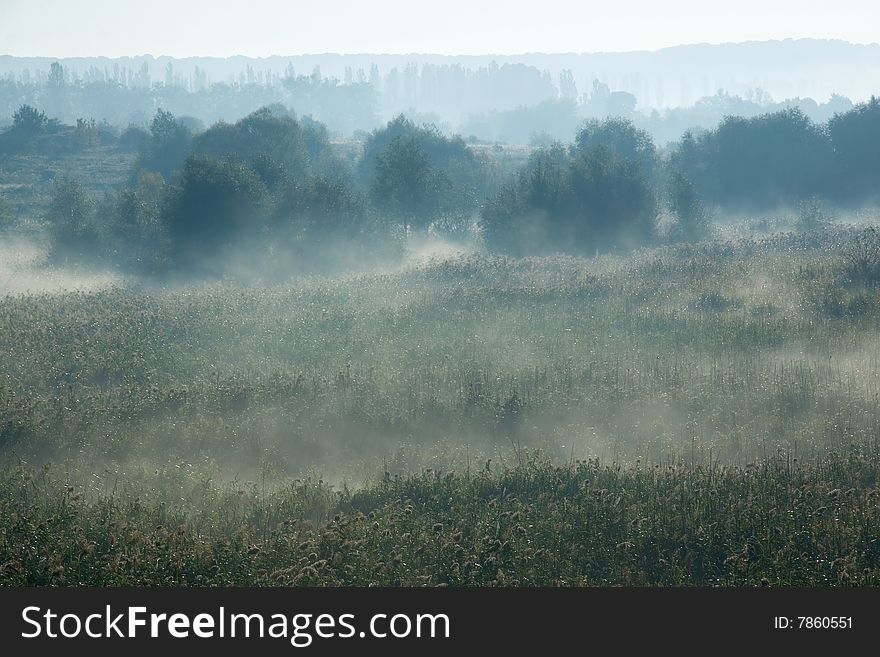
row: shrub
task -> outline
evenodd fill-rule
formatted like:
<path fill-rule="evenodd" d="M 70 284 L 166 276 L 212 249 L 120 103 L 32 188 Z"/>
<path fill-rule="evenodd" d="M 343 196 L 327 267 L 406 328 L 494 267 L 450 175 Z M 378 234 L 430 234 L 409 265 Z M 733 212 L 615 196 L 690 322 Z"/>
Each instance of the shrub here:
<path fill-rule="evenodd" d="M 94 205 L 79 182 L 71 178 L 66 177 L 56 182 L 46 218 L 50 226 L 50 232 L 52 239 L 52 251 L 54 256 L 66 260 L 83 258 L 88 250 L 94 249 L 96 242 L 94 220 Z"/>
<path fill-rule="evenodd" d="M 797 226 L 800 230 L 805 231 L 817 230 L 822 228 L 828 223 L 828 218 L 823 208 L 821 200 L 817 196 L 813 196 L 799 203 L 798 210 Z"/>
<path fill-rule="evenodd" d="M 874 226 L 865 230 L 856 237 L 844 254 L 844 273 L 849 282 L 858 284 L 873 285 L 880 283 L 880 233 Z"/>

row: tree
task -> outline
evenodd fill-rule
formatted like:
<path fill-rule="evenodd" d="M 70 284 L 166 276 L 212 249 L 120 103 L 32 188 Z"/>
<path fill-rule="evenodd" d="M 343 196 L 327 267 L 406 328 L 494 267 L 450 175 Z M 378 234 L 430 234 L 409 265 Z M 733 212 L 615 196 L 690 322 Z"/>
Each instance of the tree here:
<path fill-rule="evenodd" d="M 609 117 L 630 117 L 634 115 L 637 103 L 637 97 L 629 92 L 621 91 L 609 93 L 606 102 L 606 111 Z"/>
<path fill-rule="evenodd" d="M 411 226 L 426 226 L 434 219 L 442 215 L 445 208 L 445 196 L 452 184 L 442 171 L 432 165 L 424 149 L 415 137 L 395 137 L 378 157 L 370 190 L 371 198 L 378 209 Z"/>
<path fill-rule="evenodd" d="M 553 214 L 559 214 L 567 211 L 571 193 L 569 176 L 571 164 L 571 159 L 559 143 L 552 143 L 549 147 L 541 149 L 532 155 L 526 169 L 526 173 L 522 180 L 526 201 L 529 206 L 543 209 Z"/>
<path fill-rule="evenodd" d="M 166 226 L 171 243 L 170 247 L 176 264 L 182 267 L 203 268 L 205 258 L 218 255 L 232 246 L 260 238 L 265 225 L 267 194 L 265 186 L 256 174 L 240 161 L 229 158 L 218 160 L 202 156 L 190 156 L 185 160 L 181 174 L 180 185 L 170 202 L 170 209 L 166 217 Z"/>
<path fill-rule="evenodd" d="M 166 181 L 170 181 L 175 173 L 180 167 L 190 148 L 192 137 L 191 131 L 176 119 L 172 113 L 160 108 L 150 123 L 150 133 L 139 158 L 135 171 L 145 170 L 160 173 Z"/>
<path fill-rule="evenodd" d="M 384 127 L 372 132 L 365 142 L 363 154 L 358 166 L 361 179 L 370 190 L 370 195 L 377 208 L 413 225 L 426 226 L 441 217 L 463 220 L 472 216 L 488 188 L 486 174 L 483 163 L 467 146 L 459 136 L 446 137 L 433 125 L 418 127 L 403 115 L 399 115 Z"/>
<path fill-rule="evenodd" d="M 826 194 L 830 188 L 833 153 L 831 143 L 825 131 L 814 124 L 800 109 L 793 108 L 749 118 L 728 116 L 714 129 L 697 136 L 687 133 L 671 156 L 671 166 L 687 177 L 706 200 L 733 208 L 764 208 L 794 203 L 813 194 Z"/>
<path fill-rule="evenodd" d="M 366 211 L 364 199 L 352 189 L 345 179 L 336 177 L 316 176 L 293 182 L 286 187 L 276 205 L 274 214 L 275 218 L 274 225 L 278 227 L 285 225 L 292 228 L 297 235 L 305 241 L 313 240 L 318 241 L 325 237 L 347 234 L 354 236 L 364 222 Z"/>
<path fill-rule="evenodd" d="M 47 84 L 47 93 L 46 104 L 51 116 L 58 118 L 63 118 L 67 115 L 69 108 L 67 93 L 66 74 L 62 65 L 58 61 L 51 63 Z"/>
<path fill-rule="evenodd" d="M 565 99 L 576 100 L 578 96 L 577 88 L 574 76 L 570 69 L 563 69 L 559 75 L 559 85 L 561 97 Z"/>
<path fill-rule="evenodd" d="M 576 135 L 573 151 L 574 155 L 587 153 L 599 146 L 606 147 L 616 158 L 635 162 L 640 165 L 647 176 L 652 177 L 657 163 L 656 148 L 650 136 L 646 131 L 636 128 L 634 124 L 627 119 L 617 117 L 601 121 L 594 119 L 586 121 Z"/>
<path fill-rule="evenodd" d="M 169 248 L 167 231 L 163 220 L 168 198 L 168 189 L 160 175 L 156 173 L 141 172 L 136 185 L 120 192 L 113 207 L 113 216 L 109 219 L 110 225 L 106 227 L 112 236 L 115 258 L 118 263 L 129 269 L 150 273 L 157 273 L 166 263 Z"/>
<path fill-rule="evenodd" d="M 19 134 L 28 137 L 32 137 L 44 133 L 48 124 L 48 119 L 45 113 L 29 105 L 23 105 L 13 113 L 13 130 Z"/>
<path fill-rule="evenodd" d="M 570 177 L 574 207 L 572 231 L 577 244 L 583 249 L 595 250 L 628 249 L 647 243 L 655 237 L 657 214 L 657 201 L 642 164 L 639 160 L 622 158 L 605 145 L 599 145 L 588 151 L 581 153 L 573 160 Z"/>
<path fill-rule="evenodd" d="M 519 173 L 515 182 L 505 186 L 485 203 L 480 213 L 480 228 L 489 249 L 517 256 L 544 254 L 558 250 L 566 240 L 562 233 L 567 232 L 570 219 L 571 191 L 569 174 L 571 165 L 569 153 L 561 144 L 554 143 L 533 153 L 525 166 Z M 569 242 L 569 249 L 575 246 Z"/>
<path fill-rule="evenodd" d="M 657 209 L 656 198 L 639 161 L 620 157 L 603 143 L 566 149 L 557 143 L 533 154 L 513 185 L 507 186 L 486 203 L 481 213 L 481 225 L 488 247 L 516 255 L 542 254 L 559 250 L 588 254 L 598 250 L 625 249 L 646 243 L 655 236 Z"/>
<path fill-rule="evenodd" d="M 388 223 L 381 224 L 370 221 L 363 194 L 352 187 L 348 179 L 343 177 L 319 175 L 287 183 L 274 208 L 270 231 L 274 270 L 281 277 L 288 276 L 292 270 L 326 273 L 333 273 L 359 266 L 390 251 L 393 246 Z"/>
<path fill-rule="evenodd" d="M 309 155 L 301 126 L 294 118 L 281 113 L 276 109 L 265 107 L 250 114 L 234 124 L 218 123 L 194 139 L 193 153 L 218 159 L 233 157 L 249 165 L 271 189 L 285 180 L 296 180 L 310 173 Z"/>
<path fill-rule="evenodd" d="M 403 138 L 413 136 L 418 129 L 413 122 L 401 114 L 390 121 L 383 128 L 372 131 L 365 141 L 362 154 L 357 167 L 363 182 L 369 183 L 373 176 L 380 156 L 395 138 Z"/>
<path fill-rule="evenodd" d="M 117 148 L 123 152 L 134 153 L 140 153 L 145 149 L 150 138 L 150 134 L 142 128 L 130 124 L 122 133 L 117 140 Z"/>
<path fill-rule="evenodd" d="M 877 199 L 880 194 L 880 111 L 880 98 L 873 96 L 868 102 L 860 104 L 848 112 L 835 115 L 828 123 L 828 132 L 834 153 L 833 158 L 836 165 L 835 169 L 834 192 L 839 201 L 854 204 Z"/>
<path fill-rule="evenodd" d="M 48 85 L 50 89 L 60 89 L 64 87 L 66 83 L 66 75 L 63 67 L 59 62 L 55 61 L 50 66 L 50 70 L 48 78 Z"/>
<path fill-rule="evenodd" d="M 668 192 L 668 198 L 669 208 L 675 220 L 670 232 L 670 238 L 674 241 L 682 241 L 689 242 L 702 240 L 709 236 L 711 229 L 708 214 L 704 207 L 694 186 L 686 177 L 679 172 L 674 172 L 670 181 Z"/>
<path fill-rule="evenodd" d="M 303 145 L 305 149 L 310 167 L 312 173 L 325 173 L 336 164 L 329 141 L 329 131 L 325 125 L 309 116 L 303 116 L 299 121 L 302 137 Z"/>
<path fill-rule="evenodd" d="M 576 132 L 581 120 L 578 115 L 578 106 L 574 99 L 562 98 L 560 99 L 549 99 L 532 106 L 524 106 L 502 111 L 492 110 L 485 114 L 471 116 L 462 126 L 462 131 L 466 134 L 473 135 L 487 140 L 502 141 L 509 143 L 528 144 L 542 143 L 546 145 L 555 140 L 570 140 Z"/>
<path fill-rule="evenodd" d="M 93 255 L 97 240 L 93 221 L 94 205 L 77 180 L 65 177 L 56 183 L 46 217 L 49 224 L 52 241 L 52 252 L 55 257 L 61 257 L 66 260 L 77 259 Z"/>

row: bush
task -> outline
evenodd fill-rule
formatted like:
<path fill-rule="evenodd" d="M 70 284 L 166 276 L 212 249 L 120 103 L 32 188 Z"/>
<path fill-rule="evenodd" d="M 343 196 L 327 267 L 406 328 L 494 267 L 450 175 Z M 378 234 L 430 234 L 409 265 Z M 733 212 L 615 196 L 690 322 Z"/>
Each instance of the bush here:
<path fill-rule="evenodd" d="M 12 126 L 0 134 L 0 153 L 23 153 L 33 149 L 35 142 L 46 133 L 51 123 L 45 113 L 29 105 L 23 105 L 14 112 Z"/>
<path fill-rule="evenodd" d="M 825 212 L 820 198 L 813 196 L 799 203 L 798 210 L 797 226 L 800 231 L 810 231 L 822 229 L 828 222 L 828 217 Z"/>
<path fill-rule="evenodd" d="M 94 203 L 86 194 L 79 182 L 71 178 L 66 177 L 56 182 L 46 217 L 49 224 L 52 241 L 52 254 L 56 259 L 75 260 L 94 255 L 97 239 L 94 221 Z"/>
<path fill-rule="evenodd" d="M 49 121 L 45 113 L 29 105 L 22 105 L 13 115 L 13 124 L 12 129 L 20 134 L 29 137 L 33 137 L 43 133 L 47 128 Z"/>
<path fill-rule="evenodd" d="M 157 273 L 168 264 L 167 260 L 169 247 L 166 227 L 163 222 L 163 217 L 166 207 L 168 191 L 160 175 L 153 173 L 141 173 L 136 186 L 121 191 L 115 199 L 111 209 L 112 214 L 106 227 L 111 236 L 115 260 L 125 268 L 145 273 Z"/>
<path fill-rule="evenodd" d="M 125 130 L 121 134 L 117 142 L 117 148 L 123 152 L 134 153 L 139 153 L 145 148 L 150 136 L 148 132 L 140 127 L 131 125 Z"/>
<path fill-rule="evenodd" d="M 9 205 L 2 196 L 0 198 L 0 229 L 6 228 L 12 223 L 13 217 L 12 211 Z"/>
<path fill-rule="evenodd" d="M 872 285 L 880 284 L 880 232 L 873 227 L 865 230 L 856 237 L 844 254 L 844 272 L 848 281 L 855 284 Z"/>

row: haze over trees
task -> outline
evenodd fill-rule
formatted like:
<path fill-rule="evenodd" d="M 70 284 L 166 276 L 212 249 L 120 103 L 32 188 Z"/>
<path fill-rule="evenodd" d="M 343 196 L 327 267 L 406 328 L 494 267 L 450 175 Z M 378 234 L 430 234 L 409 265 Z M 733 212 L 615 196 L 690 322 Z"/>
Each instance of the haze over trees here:
<path fill-rule="evenodd" d="M 880 236 L 880 100 L 864 92 L 876 49 L 823 44 L 822 56 L 864 57 L 832 96 L 821 85 L 840 60 L 816 72 L 812 100 L 775 78 L 804 70 L 798 59 L 762 69 L 776 99 L 736 76 L 756 53 L 766 60 L 779 44 L 673 49 L 657 53 L 466 58 L 358 56 L 254 60 L 33 60 L 0 79 L 0 585 L 281 586 L 874 585 L 880 582 L 880 404 Z M 785 53 L 810 54 L 812 44 L 786 44 Z"/>
<path fill-rule="evenodd" d="M 147 123 L 158 106 L 180 117 L 193 116 L 209 126 L 221 119 L 232 123 L 263 106 L 279 103 L 322 121 L 333 133 L 345 137 L 375 129 L 402 112 L 470 138 L 524 144 L 544 134 L 561 141 L 570 141 L 583 119 L 620 116 L 632 120 L 663 146 L 689 129 L 713 127 L 727 115 L 750 117 L 786 108 L 798 108 L 818 124 L 876 93 L 868 81 L 880 71 L 880 47 L 806 39 L 777 42 L 686 46 L 648 53 L 444 57 L 428 55 L 333 55 L 230 59 L 145 57 L 114 59 L 78 58 L 62 59 L 0 57 L 0 116 L 9 116 L 23 103 L 37 107 L 72 126 L 78 117 L 94 117 L 118 128 Z M 769 60 L 779 62 L 771 70 L 762 64 Z"/>
<path fill-rule="evenodd" d="M 55 154 L 71 157 L 134 155 L 125 189 L 104 191 L 104 198 L 86 193 L 74 171 L 56 180 L 44 217 L 60 258 L 97 259 L 140 272 L 161 266 L 223 276 L 224 262 L 235 263 L 226 271 L 281 272 L 317 266 L 327 271 L 352 259 L 328 256 L 328 239 L 356 250 L 399 252 L 399 236 L 407 231 L 479 237 L 489 249 L 514 255 L 619 252 L 664 240 L 697 241 L 711 236 L 710 217 L 800 208 L 802 227 L 822 225 L 825 211 L 857 209 L 877 202 L 880 161 L 873 146 L 880 137 L 880 102 L 875 97 L 820 124 L 792 107 L 750 118 L 729 116 L 708 131 L 688 131 L 666 148 L 659 149 L 648 132 L 627 118 L 585 119 L 569 143 L 549 139 L 542 145 L 511 151 L 472 143 L 401 114 L 357 140 L 333 141 L 325 124 L 277 104 L 263 107 L 233 123 L 220 121 L 205 129 L 198 120 L 158 109 L 145 130 L 133 126 L 121 131 L 85 118 L 67 126 L 33 106 L 23 105 L 12 116 L 12 125 L 0 134 L 0 152 L 21 158 Z M 238 256 L 259 247 L 268 255 L 247 266 Z M 662 228 L 666 214 L 673 223 Z"/>
<path fill-rule="evenodd" d="M 656 229 L 657 201 L 650 182 L 655 160 L 654 148 L 648 136 L 621 120 L 610 120 L 604 123 L 590 122 L 579 132 L 575 143 L 567 148 L 557 143 L 534 153 L 516 181 L 493 198 L 483 211 L 482 220 L 489 246 L 521 255 L 552 253 L 560 249 L 575 253 L 591 253 L 616 248 L 630 248 L 651 242 Z"/>

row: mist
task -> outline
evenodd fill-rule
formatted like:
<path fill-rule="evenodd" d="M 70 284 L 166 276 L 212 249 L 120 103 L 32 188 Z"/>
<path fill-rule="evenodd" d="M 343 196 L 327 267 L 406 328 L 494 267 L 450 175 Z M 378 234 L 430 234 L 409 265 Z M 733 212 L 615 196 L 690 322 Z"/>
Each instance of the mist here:
<path fill-rule="evenodd" d="M 808 38 L 601 54 L 451 55 L 306 55 L 262 57 L 0 58 L 0 499 L 19 521 L 57 533 L 36 548 L 8 548 L 24 531 L 0 545 L 0 583 L 502 585 L 509 582 L 646 585 L 829 581 L 825 562 L 858 583 L 880 576 L 864 545 L 880 470 L 877 333 L 880 308 L 880 104 L 871 85 L 880 64 L 878 46 Z M 156 557 L 170 526 L 193 566 L 172 572 Z M 742 573 L 725 556 L 761 539 L 769 547 Z M 782 553 L 807 534 L 802 573 L 789 579 Z M 836 489 L 837 515 L 801 512 Z M 722 548 L 697 539 L 709 525 L 725 531 Z M 588 543 L 607 556 L 581 560 L 587 528 L 601 527 Z M 435 560 L 414 547 L 435 540 L 450 554 Z M 678 519 L 642 530 L 658 508 Z M 334 533 L 350 525 L 357 554 Z M 127 556 L 108 563 L 109 545 L 123 545 Z M 73 535 L 82 543 L 73 557 L 60 549 Z M 645 564 L 624 554 L 644 541 Z M 693 490 L 691 516 L 673 514 Z M 753 500 L 753 490 L 774 491 L 777 501 Z M 794 516 L 769 534 L 763 522 Z M 549 535 L 568 547 L 541 548 Z M 57 522 L 54 508 L 77 509 Z"/>

